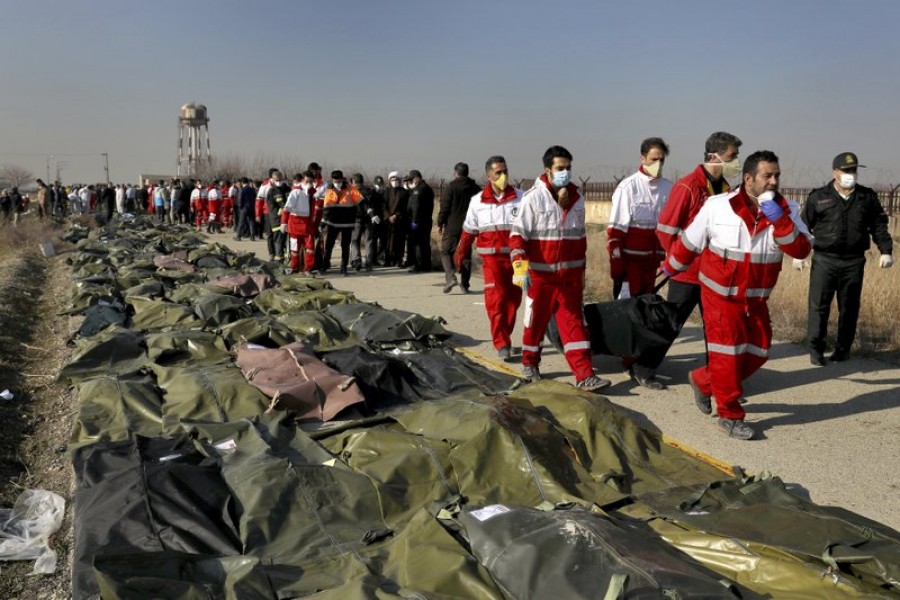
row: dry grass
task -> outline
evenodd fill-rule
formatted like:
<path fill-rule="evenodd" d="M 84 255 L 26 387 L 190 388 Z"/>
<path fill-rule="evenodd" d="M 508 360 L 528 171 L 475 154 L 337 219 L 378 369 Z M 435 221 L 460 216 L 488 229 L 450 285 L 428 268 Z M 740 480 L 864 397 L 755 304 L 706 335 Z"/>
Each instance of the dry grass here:
<path fill-rule="evenodd" d="M 900 351 L 900 268 L 880 269 L 878 265 L 878 251 L 874 249 L 868 253 L 866 265 L 859 323 L 853 351 L 865 355 L 894 353 Z M 806 335 L 809 271 L 808 267 L 801 270 L 793 268 L 791 258 L 786 258 L 778 283 L 769 303 L 775 339 L 804 344 Z M 609 274 L 609 263 L 606 251 L 606 235 L 601 226 L 588 225 L 588 255 L 585 297 L 593 302 L 612 299 L 612 284 Z M 837 321 L 837 305 L 833 303 L 829 329 L 829 344 L 833 344 Z M 893 232 L 896 240 L 899 227 L 897 223 L 893 223 Z"/>

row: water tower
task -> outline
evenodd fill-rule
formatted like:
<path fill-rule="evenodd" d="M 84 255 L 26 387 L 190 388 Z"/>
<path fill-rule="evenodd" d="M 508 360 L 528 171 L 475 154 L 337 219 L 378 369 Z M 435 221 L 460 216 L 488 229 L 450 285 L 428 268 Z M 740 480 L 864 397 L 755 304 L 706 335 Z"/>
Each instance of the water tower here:
<path fill-rule="evenodd" d="M 209 140 L 207 108 L 203 104 L 187 103 L 181 107 L 179 121 L 179 131 L 177 177 L 181 176 L 184 168 L 188 177 L 194 176 L 202 166 L 209 164 L 210 160 L 210 144 Z"/>

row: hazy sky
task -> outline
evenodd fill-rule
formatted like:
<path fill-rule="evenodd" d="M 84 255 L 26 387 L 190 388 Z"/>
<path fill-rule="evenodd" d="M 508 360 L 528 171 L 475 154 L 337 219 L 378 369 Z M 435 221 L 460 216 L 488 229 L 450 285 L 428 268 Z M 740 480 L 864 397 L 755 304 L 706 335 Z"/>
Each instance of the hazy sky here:
<path fill-rule="evenodd" d="M 869 168 L 862 183 L 900 183 L 900 166 L 894 145 L 900 137 L 900 3 L 896 0 L 816 0 L 579 2 L 382 0 L 256 1 L 81 1 L 2 0 L 5 27 L 0 37 L 0 163 L 19 163 L 43 177 L 51 153 L 51 177 L 59 160 L 64 181 L 96 181 L 104 178 L 102 153 L 108 153 L 112 181 L 135 181 L 139 172 L 175 172 L 178 107 L 192 100 L 208 106 L 213 154 L 317 160 L 328 168 L 364 168 L 369 172 L 417 168 L 428 174 L 448 175 L 457 160 L 469 162 L 477 174 L 489 154 L 505 154 L 514 178 L 538 174 L 542 152 L 551 144 L 564 144 L 575 154 L 574 174 L 605 180 L 633 169 L 642 138 L 661 135 L 672 147 L 666 174 L 683 173 L 701 161 L 703 142 L 712 131 L 727 130 L 744 139 L 743 156 L 763 147 L 778 153 L 787 183 L 816 184 L 829 177 L 832 157 L 852 149 Z"/>

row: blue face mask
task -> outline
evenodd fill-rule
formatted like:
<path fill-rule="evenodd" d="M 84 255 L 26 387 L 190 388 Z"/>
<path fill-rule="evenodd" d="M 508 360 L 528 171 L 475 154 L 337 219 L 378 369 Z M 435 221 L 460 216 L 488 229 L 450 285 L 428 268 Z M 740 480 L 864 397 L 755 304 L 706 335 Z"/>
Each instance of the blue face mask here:
<path fill-rule="evenodd" d="M 562 188 L 568 185 L 570 181 L 570 172 L 567 168 L 567 170 L 553 172 L 552 182 L 555 188 Z"/>

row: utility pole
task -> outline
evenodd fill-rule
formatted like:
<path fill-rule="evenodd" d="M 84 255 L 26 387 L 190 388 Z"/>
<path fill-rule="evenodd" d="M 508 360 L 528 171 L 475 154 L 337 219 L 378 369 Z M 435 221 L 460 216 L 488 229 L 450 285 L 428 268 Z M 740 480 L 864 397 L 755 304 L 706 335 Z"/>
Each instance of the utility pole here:
<path fill-rule="evenodd" d="M 106 177 L 105 182 L 108 183 L 110 182 L 109 175 L 109 168 L 108 153 L 103 153 L 100 155 L 104 157 L 104 163 L 105 173 Z"/>

